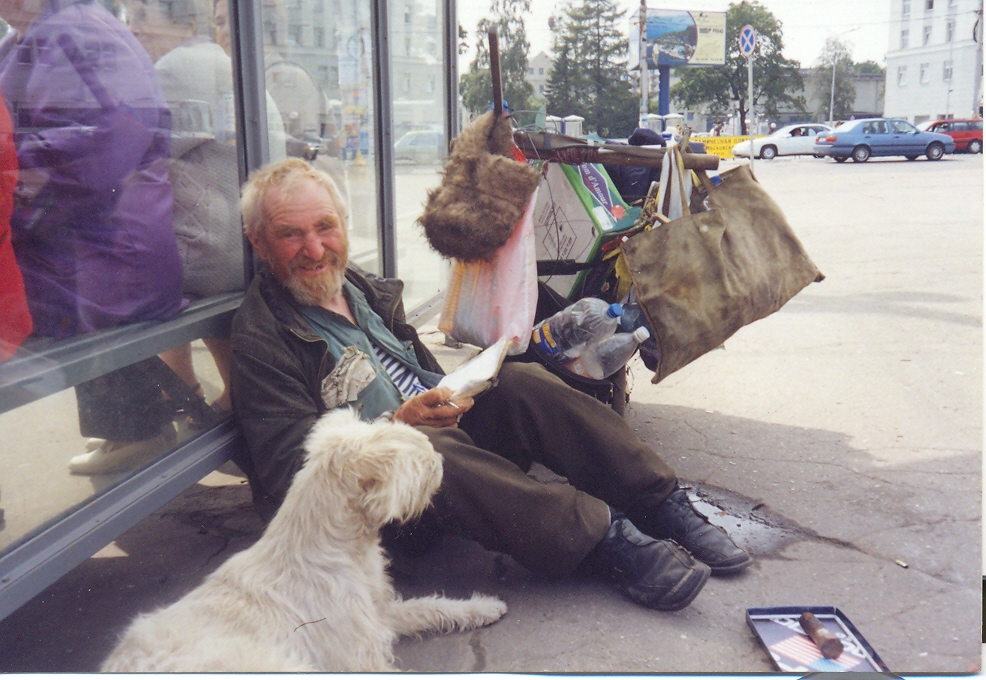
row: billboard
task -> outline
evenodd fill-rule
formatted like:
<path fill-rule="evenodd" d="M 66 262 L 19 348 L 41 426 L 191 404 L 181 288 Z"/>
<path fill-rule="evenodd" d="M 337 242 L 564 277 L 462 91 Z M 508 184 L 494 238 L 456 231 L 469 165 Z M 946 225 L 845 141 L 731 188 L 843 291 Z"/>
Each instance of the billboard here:
<path fill-rule="evenodd" d="M 726 13 L 654 9 L 648 8 L 646 18 L 646 56 L 648 69 L 660 66 L 713 66 L 725 64 L 726 46 Z M 637 68 L 639 64 L 639 10 L 631 18 L 630 43 L 630 68 Z"/>

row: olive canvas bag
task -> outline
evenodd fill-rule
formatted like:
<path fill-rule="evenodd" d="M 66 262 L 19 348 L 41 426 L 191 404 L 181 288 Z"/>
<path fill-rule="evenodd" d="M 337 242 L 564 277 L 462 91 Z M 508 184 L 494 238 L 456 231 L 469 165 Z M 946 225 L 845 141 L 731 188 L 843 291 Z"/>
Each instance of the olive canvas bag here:
<path fill-rule="evenodd" d="M 723 181 L 709 192 L 708 211 L 690 214 L 629 238 L 621 245 L 638 298 L 657 341 L 660 356 L 652 382 L 656 383 L 722 343 L 743 326 L 772 314 L 810 283 L 821 281 L 824 277 L 811 260 L 780 209 L 753 176 L 747 165 L 722 174 Z"/>

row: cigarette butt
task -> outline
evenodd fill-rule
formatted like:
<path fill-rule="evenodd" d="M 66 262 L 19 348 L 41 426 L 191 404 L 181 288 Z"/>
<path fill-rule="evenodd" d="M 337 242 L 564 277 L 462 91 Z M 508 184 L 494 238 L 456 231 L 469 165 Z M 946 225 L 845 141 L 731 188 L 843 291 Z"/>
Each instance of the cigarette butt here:
<path fill-rule="evenodd" d="M 905 562 L 899 559 L 895 560 L 895 561 L 897 565 L 903 568 L 908 568 L 908 564 Z"/>

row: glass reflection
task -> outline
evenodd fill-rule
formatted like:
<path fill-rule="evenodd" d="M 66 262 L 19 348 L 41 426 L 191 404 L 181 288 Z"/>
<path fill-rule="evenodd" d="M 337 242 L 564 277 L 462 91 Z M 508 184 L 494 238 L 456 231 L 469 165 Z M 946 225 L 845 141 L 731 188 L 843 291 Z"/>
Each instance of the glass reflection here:
<path fill-rule="evenodd" d="M 12 411 L 0 415 L 0 432 L 4 442 L 0 452 L 0 554 L 83 503 L 164 456 L 175 447 L 201 434 L 218 417 L 207 408 L 223 392 L 223 381 L 212 355 L 200 339 L 189 346 L 193 367 L 201 384 L 200 390 L 193 391 L 157 358 L 111 373 L 112 378 L 88 382 L 87 395 L 98 395 L 101 390 L 108 399 L 116 399 L 116 390 L 132 393 L 143 391 L 141 409 L 147 420 L 156 419 L 161 425 L 152 439 L 123 451 L 125 444 L 114 448 L 115 453 L 101 459 L 98 471 L 81 469 L 77 462 L 106 444 L 101 437 L 79 437 L 80 420 L 109 429 L 127 427 L 126 423 L 114 419 L 111 412 L 91 408 L 96 400 L 82 401 L 82 392 L 66 389 Z M 138 436 L 125 432 L 119 436 Z"/>
<path fill-rule="evenodd" d="M 439 292 L 447 279 L 448 263 L 429 247 L 418 222 L 428 191 L 439 184 L 439 172 L 448 154 L 445 109 L 443 39 L 444 3 L 437 0 L 390 0 L 391 90 L 393 94 L 397 265 L 399 277 L 405 282 L 404 300 L 409 310 L 427 301 Z"/>
<path fill-rule="evenodd" d="M 285 136 L 287 154 L 307 160 L 333 177 L 350 207 L 350 260 L 375 274 L 380 272 L 376 203 L 376 180 L 372 164 L 372 93 L 373 77 L 370 30 L 370 5 L 368 0 L 273 0 L 264 3 L 263 28 L 267 90 L 282 118 L 281 128 L 269 123 L 271 133 L 280 132 Z"/>
<path fill-rule="evenodd" d="M 125 26 L 97 2 L 42 2 L 35 0 L 1 0 L 0 14 L 13 28 L 0 43 L 0 91 L 13 120 L 19 172 L 11 221 L 13 247 L 23 276 L 35 334 L 62 338 L 131 321 L 170 318 L 182 308 L 182 267 L 172 222 L 172 188 L 167 176 L 170 153 L 171 115 L 147 52 Z"/>
<path fill-rule="evenodd" d="M 0 274 L 3 278 L 0 359 L 8 359 L 19 342 L 32 333 L 19 351 L 25 358 L 79 334 L 103 330 L 131 322 L 170 319 L 191 302 L 244 288 L 231 62 L 225 50 L 213 40 L 214 8 L 211 0 L 160 3 L 156 0 L 124 0 L 113 4 L 114 14 L 90 0 L 0 0 L 0 15 L 13 27 L 0 42 L 0 88 L 10 120 L 0 114 Z M 0 458 L 5 525 L 1 546 L 165 455 L 181 442 L 220 421 L 228 410 L 228 339 L 217 336 L 174 348 L 1 416 L 0 432 L 14 443 Z M 23 474 L 29 456 L 46 459 L 46 489 L 65 486 L 66 493 L 40 503 L 40 511 L 17 516 L 18 530 L 11 529 L 11 504 L 33 488 Z M 34 442 L 32 453 L 17 448 L 22 431 Z M 44 442 L 54 419 L 62 438 Z"/>

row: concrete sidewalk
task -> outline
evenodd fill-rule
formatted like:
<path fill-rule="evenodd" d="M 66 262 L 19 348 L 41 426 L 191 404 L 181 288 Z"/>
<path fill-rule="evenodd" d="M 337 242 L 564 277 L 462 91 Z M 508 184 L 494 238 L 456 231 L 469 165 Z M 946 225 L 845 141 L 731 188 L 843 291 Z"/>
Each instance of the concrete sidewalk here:
<path fill-rule="evenodd" d="M 530 574 L 508 558 L 451 537 L 423 558 L 397 562 L 394 579 L 405 593 L 497 594 L 510 608 L 503 620 L 484 630 L 399 642 L 400 667 L 422 671 L 570 672 L 770 672 L 775 668 L 744 620 L 747 607 L 832 605 L 844 612 L 894 673 L 969 673 L 981 666 L 982 412 L 982 156 L 949 156 L 937 163 L 888 160 L 841 164 L 807 158 L 757 162 L 757 176 L 781 207 L 827 279 L 806 289 L 777 314 L 744 328 L 725 344 L 657 385 L 635 359 L 628 421 L 675 469 L 715 522 L 725 525 L 757 559 L 752 568 L 732 578 L 713 578 L 692 605 L 677 614 L 641 609 L 604 584 L 578 577 L 555 579 Z M 95 671 L 119 631 L 137 613 L 176 600 L 231 554 L 251 544 L 261 529 L 242 479 L 227 467 L 190 489 L 0 623 L 0 672 Z M 447 366 L 460 356 L 440 347 Z"/>

